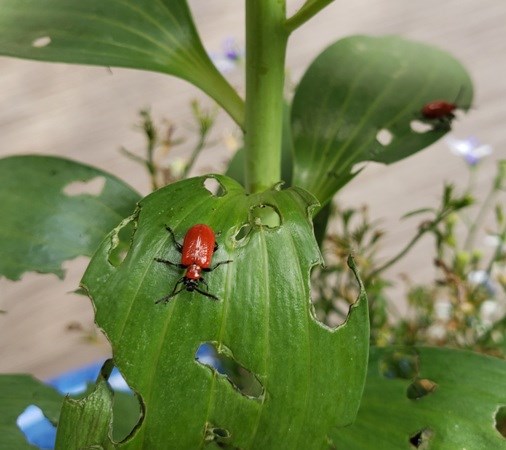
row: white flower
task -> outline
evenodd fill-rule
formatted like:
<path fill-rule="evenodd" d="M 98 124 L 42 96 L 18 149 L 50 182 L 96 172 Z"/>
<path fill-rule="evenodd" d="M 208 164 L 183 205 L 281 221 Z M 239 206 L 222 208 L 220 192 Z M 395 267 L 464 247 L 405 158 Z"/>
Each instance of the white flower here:
<path fill-rule="evenodd" d="M 470 166 L 474 166 L 480 162 L 485 157 L 491 154 L 493 152 L 491 145 L 481 144 L 476 137 L 472 136 L 465 139 L 458 139 L 450 136 L 445 139 L 445 141 L 453 153 L 463 158 Z"/>
<path fill-rule="evenodd" d="M 434 314 L 436 319 L 440 321 L 447 322 L 450 320 L 453 307 L 450 301 L 446 300 L 440 300 L 442 301 L 437 301 L 434 306 Z"/>
<path fill-rule="evenodd" d="M 491 326 L 494 322 L 500 318 L 501 314 L 501 309 L 499 303 L 494 300 L 490 299 L 483 302 L 480 307 L 480 316 L 483 324 L 487 326 Z"/>

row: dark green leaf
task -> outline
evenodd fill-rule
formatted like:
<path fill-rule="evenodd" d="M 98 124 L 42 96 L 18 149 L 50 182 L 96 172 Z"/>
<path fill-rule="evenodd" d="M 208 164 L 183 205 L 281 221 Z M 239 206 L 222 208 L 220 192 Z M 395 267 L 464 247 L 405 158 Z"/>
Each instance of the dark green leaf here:
<path fill-rule="evenodd" d="M 237 121 L 242 121 L 242 102 L 213 64 L 203 47 L 194 25 L 186 0 L 92 0 L 80 1 L 58 0 L 0 0 L 0 54 L 10 56 L 47 61 L 125 67 L 150 70 L 171 74 L 189 81 L 202 89 L 222 104 Z"/>
<path fill-rule="evenodd" d="M 138 194 L 125 184 L 111 175 L 94 168 L 61 158 L 42 156 L 18 156 L 0 159 L 0 203 L 2 207 L 2 220 L 0 224 L 0 274 L 14 280 L 19 279 L 24 272 L 33 271 L 44 273 L 54 273 L 63 278 L 62 262 L 82 255 L 91 256 L 105 235 L 125 217 L 131 214 L 139 198 Z M 98 189 L 102 191 L 93 193 L 85 193 Z"/>
<path fill-rule="evenodd" d="M 28 406 L 33 405 L 39 407 L 50 421 L 56 425 L 63 399 L 61 395 L 52 388 L 45 385 L 39 381 L 28 375 L 0 375 L 0 449 L 13 450 L 33 449 L 36 448 L 28 444 L 23 434 L 18 427 L 16 423 L 17 418 Z"/>
<path fill-rule="evenodd" d="M 399 365 L 398 375 L 404 371 L 401 366 L 410 364 L 413 352 L 405 352 L 405 358 L 399 357 L 399 350 L 394 354 L 389 349 L 372 349 L 365 391 L 356 422 L 352 426 L 335 431 L 332 436 L 337 447 L 349 450 L 382 449 L 436 449 L 441 450 L 470 449 L 506 449 L 506 440 L 496 428 L 496 414 L 500 407 L 506 404 L 506 361 L 465 351 L 438 348 L 418 348 L 415 353 L 417 360 L 414 378 L 401 376 L 387 377 L 390 372 L 384 372 L 385 362 L 390 368 L 392 361 Z"/>
<path fill-rule="evenodd" d="M 224 195 L 214 196 L 204 186 L 205 177 L 185 180 L 156 191 L 140 202 L 138 212 L 130 219 L 137 224 L 131 247 L 122 264 L 110 264 L 109 257 L 117 230 L 104 241 L 92 260 L 82 282 L 95 304 L 97 323 L 106 333 L 112 345 L 115 363 L 142 400 L 146 413 L 134 436 L 124 445 L 131 449 L 176 448 L 180 450 L 227 445 L 231 448 L 250 449 L 322 449 L 327 447 L 326 436 L 332 426 L 349 424 L 356 414 L 362 390 L 368 351 L 368 326 L 367 303 L 363 289 L 344 326 L 331 330 L 315 320 L 310 303 L 309 271 L 322 260 L 311 229 L 310 209 L 314 207 L 314 198 L 300 188 L 278 189 L 247 196 L 241 186 L 228 177 L 216 176 Z M 194 223 L 207 223 L 218 232 L 219 247 L 212 262 L 233 260 L 204 275 L 211 293 L 219 297 L 218 302 L 195 292 L 182 291 L 166 304 L 155 303 L 170 292 L 182 274 L 181 270 L 155 261 L 156 256 L 179 263 L 181 257 L 164 226 L 170 225 L 179 241 Z M 250 397 L 213 369 L 195 361 L 196 350 L 204 343 L 210 343 L 258 380 L 264 391 L 258 396 Z M 270 216 L 281 223 L 273 229 L 261 224 L 260 217 Z"/>
<path fill-rule="evenodd" d="M 420 132 L 412 130 L 412 121 L 421 120 L 421 110 L 425 104 L 437 100 L 445 100 L 451 103 L 457 102 L 459 109 L 466 110 L 471 106 L 473 90 L 471 81 L 465 69 L 449 54 L 433 47 L 393 36 L 383 37 L 355 36 L 338 41 L 322 52 L 310 66 L 300 83 L 295 94 L 292 111 L 292 124 L 294 136 L 294 184 L 311 191 L 323 205 L 339 189 L 354 176 L 353 165 L 362 161 L 375 161 L 389 164 L 407 157 L 431 144 L 447 132 L 437 121 L 428 121 L 428 131 Z M 379 142 L 390 135 L 391 140 L 386 146 Z"/>

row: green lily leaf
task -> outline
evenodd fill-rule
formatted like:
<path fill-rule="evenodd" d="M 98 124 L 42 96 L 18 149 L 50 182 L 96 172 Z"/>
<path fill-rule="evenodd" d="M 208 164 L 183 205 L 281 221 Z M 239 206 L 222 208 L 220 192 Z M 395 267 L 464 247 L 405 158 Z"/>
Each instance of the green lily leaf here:
<path fill-rule="evenodd" d="M 216 68 L 205 51 L 198 35 L 186 0 L 110 0 L 106 1 L 98 0 L 75 1 L 61 0 L 0 0 L 0 54 L 4 55 L 38 60 L 144 69 L 171 74 L 193 83 L 225 107 L 238 123 L 242 122 L 243 105 L 236 92 L 227 82 Z"/>
<path fill-rule="evenodd" d="M 506 414 L 506 361 L 466 351 L 438 348 L 421 348 L 414 350 L 372 349 L 365 391 L 356 422 L 352 426 L 334 431 L 332 436 L 337 447 L 349 450 L 378 449 L 436 449 L 440 450 L 469 449 L 506 449 L 506 437 L 500 433 L 498 427 L 502 412 Z"/>
<path fill-rule="evenodd" d="M 62 158 L 32 155 L 34 156 L 17 156 L 0 159 L 0 202 L 2 206 L 2 220 L 0 224 L 0 274 L 12 280 L 18 280 L 24 272 L 33 271 L 44 273 L 54 273 L 62 278 L 64 274 L 61 264 L 65 261 L 81 255 L 91 256 L 107 233 L 134 210 L 139 195 L 125 184 L 113 176 L 97 169 Z"/>
<path fill-rule="evenodd" d="M 292 126 L 294 138 L 294 184 L 310 191 L 324 204 L 357 173 L 352 167 L 360 161 L 375 161 L 389 164 L 407 157 L 435 142 L 448 131 L 450 122 L 423 118 L 421 111 L 426 104 L 439 100 L 457 104 L 458 110 L 467 110 L 471 104 L 473 92 L 472 83 L 464 67 L 447 53 L 436 48 L 393 36 L 383 37 L 354 36 L 340 40 L 322 52 L 310 66 L 297 88 L 292 107 Z"/>
<path fill-rule="evenodd" d="M 35 449 L 36 447 L 30 445 L 16 423 L 18 417 L 29 405 L 34 405 L 40 408 L 44 414 L 53 424 L 57 423 L 63 398 L 57 391 L 28 375 L 19 375 L 0 375 L 0 448 L 12 450 Z"/>
<path fill-rule="evenodd" d="M 112 432 L 113 393 L 107 382 L 108 377 L 113 368 L 112 361 L 108 360 L 104 365 L 92 392 L 84 398 L 76 400 L 67 397 L 63 403 L 55 446 L 55 450 L 80 449 L 103 449 L 108 448 L 110 441 L 108 437 Z"/>
<path fill-rule="evenodd" d="M 96 321 L 112 344 L 115 364 L 142 401 L 144 414 L 132 436 L 116 448 L 176 448 L 181 450 L 203 448 L 279 449 L 284 448 L 327 449 L 327 435 L 333 427 L 351 423 L 358 409 L 366 371 L 369 329 L 366 298 L 362 285 L 358 300 L 352 307 L 346 323 L 336 329 L 329 329 L 314 318 L 309 295 L 309 275 L 311 267 L 322 261 L 312 230 L 310 216 L 315 201 L 311 195 L 299 188 L 275 189 L 248 196 L 238 183 L 227 177 L 216 175 L 185 180 L 158 190 L 141 201 L 138 210 L 130 219 L 135 225 L 131 246 L 122 263 L 111 263 L 110 258 L 120 226 L 106 238 L 93 258 L 81 283 L 96 307 Z M 183 273 L 181 269 L 155 261 L 159 257 L 179 264 L 181 256 L 165 226 L 170 226 L 180 243 L 187 230 L 196 223 L 206 223 L 216 231 L 219 247 L 213 255 L 213 264 L 232 260 L 203 275 L 215 300 L 195 291 L 181 291 L 165 304 L 156 302 L 171 292 Z M 228 378 L 195 357 L 202 344 L 211 345 L 230 362 L 240 366 L 238 371 L 256 380 L 256 387 L 244 387 L 234 377 Z M 218 181 L 221 189 L 215 195 L 206 189 L 206 180 Z"/>

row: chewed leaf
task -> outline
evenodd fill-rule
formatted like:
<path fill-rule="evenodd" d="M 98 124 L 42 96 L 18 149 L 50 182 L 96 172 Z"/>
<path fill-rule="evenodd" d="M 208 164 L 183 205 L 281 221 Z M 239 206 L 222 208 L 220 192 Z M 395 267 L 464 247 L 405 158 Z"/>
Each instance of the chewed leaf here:
<path fill-rule="evenodd" d="M 337 430 L 331 434 L 336 447 L 350 450 L 361 450 L 367 448 L 374 442 L 374 448 L 379 450 L 404 449 L 487 449 L 506 450 L 506 439 L 500 431 L 500 412 L 506 403 L 506 361 L 465 351 L 439 348 L 398 349 L 394 352 L 388 349 L 371 349 L 368 374 L 363 398 L 356 421 L 349 427 Z M 385 376 L 385 363 L 391 370 L 396 376 Z M 415 366 L 413 357 L 416 351 L 417 356 Z M 399 366 L 394 369 L 394 362 Z"/>
<path fill-rule="evenodd" d="M 294 138 L 294 185 L 301 186 L 313 193 L 323 205 L 346 183 L 357 173 L 352 166 L 362 161 L 375 161 L 389 164 L 407 157 L 431 144 L 444 135 L 451 122 L 425 118 L 421 112 L 425 105 L 440 100 L 452 104 L 456 103 L 456 112 L 469 109 L 472 101 L 473 91 L 471 80 L 462 65 L 448 54 L 436 48 L 393 36 L 381 37 L 354 36 L 340 40 L 322 52 L 310 66 L 297 88 L 292 107 L 292 123 Z"/>
<path fill-rule="evenodd" d="M 221 186 L 221 195 L 215 195 L 206 188 L 205 177 L 189 179 L 158 190 L 141 201 L 134 221 L 136 230 L 128 253 L 120 264 L 110 264 L 111 238 L 105 239 L 92 260 L 82 282 L 96 308 L 96 320 L 111 342 L 116 364 L 145 407 L 145 419 L 124 446 L 129 449 L 158 448 L 196 449 L 208 444 L 241 449 L 277 449 L 283 448 L 324 449 L 327 445 L 326 435 L 334 426 L 350 424 L 358 409 L 366 368 L 369 330 L 366 299 L 364 291 L 351 309 L 346 325 L 331 330 L 314 319 L 311 308 L 309 275 L 311 268 L 322 260 L 308 218 L 316 200 L 300 188 L 279 189 L 248 195 L 239 184 L 227 177 L 215 176 Z M 156 301 L 171 292 L 185 271 L 176 266 L 182 260 L 178 246 L 188 229 L 197 223 L 205 223 L 216 232 L 218 247 L 212 256 L 215 269 L 204 273 L 200 288 L 214 297 L 183 289 L 165 303 Z M 196 355 L 203 344 L 212 345 L 216 353 L 212 362 Z"/>
<path fill-rule="evenodd" d="M 33 271 L 44 273 L 54 273 L 63 278 L 62 262 L 80 256 L 91 256 L 107 233 L 126 216 L 132 213 L 139 198 L 138 194 L 125 184 L 113 176 L 92 167 L 61 158 L 44 156 L 18 156 L 0 159 L 0 203 L 2 207 L 2 220 L 0 224 L 0 275 L 14 280 L 19 279 L 24 272 Z M 122 245 L 126 245 L 130 236 L 124 236 Z"/>
<path fill-rule="evenodd" d="M 241 103 L 235 91 L 228 84 L 208 56 L 199 38 L 186 0 L 92 0 L 80 1 L 58 0 L 0 0 L 0 54 L 4 55 L 37 60 L 132 68 L 148 70 L 171 74 L 191 82 L 205 91 L 220 103 L 229 103 L 227 97 L 233 97 L 235 111 L 228 110 L 237 119 L 241 118 Z"/>

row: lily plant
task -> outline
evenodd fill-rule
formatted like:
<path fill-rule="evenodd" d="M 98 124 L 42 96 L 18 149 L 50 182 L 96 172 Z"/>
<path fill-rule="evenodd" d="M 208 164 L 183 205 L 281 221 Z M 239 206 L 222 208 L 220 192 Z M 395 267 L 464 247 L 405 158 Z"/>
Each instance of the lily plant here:
<path fill-rule="evenodd" d="M 429 348 L 369 348 L 368 300 L 352 257 L 348 262 L 357 279 L 355 300 L 344 323 L 334 328 L 319 322 L 313 311 L 310 288 L 310 270 L 323 263 L 318 243 L 325 230 L 328 205 L 339 190 L 360 173 L 357 164 L 372 161 L 390 165 L 429 146 L 448 133 L 455 112 L 469 108 L 474 90 L 468 73 L 452 56 L 434 47 L 393 36 L 373 37 L 362 35 L 339 39 L 314 58 L 289 99 L 285 98 L 285 56 L 290 36 L 329 4 L 330 0 L 306 0 L 297 12 L 287 17 L 285 0 L 246 0 L 245 93 L 244 99 L 215 66 L 203 44 L 186 0 L 0 0 L 0 55 L 44 61 L 123 67 L 161 72 L 188 81 L 214 100 L 243 131 L 244 143 L 225 174 L 211 174 L 171 183 L 143 198 L 126 183 L 105 172 L 76 162 L 49 156 L 11 156 L 0 160 L 2 219 L 0 226 L 0 275 L 16 281 L 28 270 L 63 276 L 62 263 L 83 254 L 92 258 L 81 282 L 81 291 L 92 300 L 96 323 L 111 343 L 113 355 L 88 393 L 80 399 L 65 397 L 27 375 L 0 376 L 0 448 L 17 449 L 31 448 L 15 425 L 16 418 L 29 404 L 36 404 L 57 427 L 56 449 L 281 449 L 506 448 L 499 425 L 505 417 L 505 361 L 463 351 Z M 231 261 L 204 275 L 210 297 L 184 288 L 166 302 L 156 302 L 170 293 L 184 272 L 156 259 L 182 262 L 177 245 L 196 223 L 214 229 L 218 246 L 212 255 L 216 262 Z M 136 421 L 125 435 L 117 438 L 113 429 L 123 419 L 107 380 L 114 364 L 135 394 Z M 255 381 L 256 389 L 245 390 L 234 378 L 195 358 L 205 343 Z M 69 183 L 105 178 L 105 185 L 99 195 L 65 193 Z M 451 117 L 425 117 L 422 112 L 429 103 L 458 99 Z M 208 180 L 214 180 L 215 189 L 208 189 Z"/>

